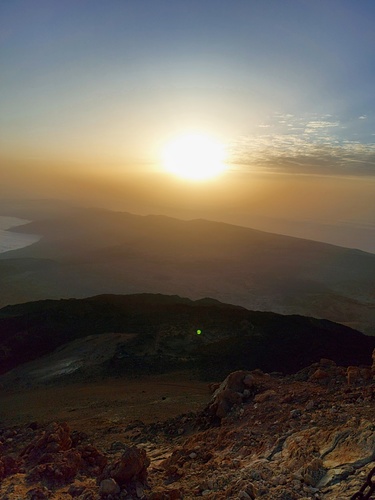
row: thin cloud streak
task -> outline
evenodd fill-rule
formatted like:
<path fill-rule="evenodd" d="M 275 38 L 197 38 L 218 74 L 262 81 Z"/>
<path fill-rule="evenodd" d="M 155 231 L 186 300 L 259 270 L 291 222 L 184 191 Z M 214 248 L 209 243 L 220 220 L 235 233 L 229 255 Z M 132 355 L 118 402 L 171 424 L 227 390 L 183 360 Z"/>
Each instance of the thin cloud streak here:
<path fill-rule="evenodd" d="M 297 117 L 291 114 L 284 114 L 278 113 L 269 119 L 269 123 L 263 123 L 258 126 L 259 132 L 249 136 L 243 136 L 232 142 L 229 151 L 231 163 L 241 169 L 259 169 L 271 172 L 309 174 L 356 176 L 375 176 L 375 142 L 364 143 L 347 136 L 355 137 L 357 133 L 330 115 L 303 117 Z M 362 116 L 357 119 L 362 120 L 368 117 Z"/>

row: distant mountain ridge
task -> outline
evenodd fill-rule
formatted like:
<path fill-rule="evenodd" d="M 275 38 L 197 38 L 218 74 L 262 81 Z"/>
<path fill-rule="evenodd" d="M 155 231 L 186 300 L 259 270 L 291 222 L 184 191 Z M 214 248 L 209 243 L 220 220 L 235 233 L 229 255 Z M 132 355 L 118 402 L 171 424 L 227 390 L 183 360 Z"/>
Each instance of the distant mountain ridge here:
<path fill-rule="evenodd" d="M 98 209 L 76 209 L 75 213 L 37 221 L 16 229 L 43 236 L 39 243 L 0 256 L 0 280 L 3 285 L 0 295 L 0 306 L 48 298 L 85 297 L 102 293 L 127 294 L 147 292 L 152 293 L 176 294 L 194 299 L 208 297 L 256 310 L 272 311 L 284 314 L 299 314 L 328 319 L 345 324 L 371 335 L 375 334 L 375 255 L 322 243 L 269 233 L 228 224 L 203 220 L 184 221 L 163 216 L 141 216 Z"/>
<path fill-rule="evenodd" d="M 329 358 L 341 365 L 371 364 L 371 354 L 375 346 L 375 338 L 330 321 L 296 316 L 284 316 L 273 313 L 249 311 L 241 307 L 221 303 L 207 299 L 196 301 L 176 296 L 139 294 L 124 296 L 103 295 L 85 299 L 49 300 L 6 307 L 0 310 L 0 365 L 3 373 L 31 360 L 39 358 L 78 339 L 84 339 L 89 336 L 114 333 L 127 335 L 127 339 L 117 343 L 113 353 L 102 364 L 99 371 L 102 376 L 139 375 L 169 371 L 175 369 L 188 369 L 197 372 L 203 378 L 220 378 L 233 370 L 260 368 L 267 371 L 281 371 L 290 374 L 322 358 Z"/>

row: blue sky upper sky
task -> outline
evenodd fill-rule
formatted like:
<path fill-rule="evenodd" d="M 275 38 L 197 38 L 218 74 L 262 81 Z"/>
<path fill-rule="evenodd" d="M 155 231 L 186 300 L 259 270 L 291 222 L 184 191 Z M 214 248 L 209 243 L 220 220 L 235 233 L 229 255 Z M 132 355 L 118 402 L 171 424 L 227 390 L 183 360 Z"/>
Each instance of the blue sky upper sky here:
<path fill-rule="evenodd" d="M 172 0 L 2 0 L 0 7 L 1 29 L 1 124 L 2 147 L 6 153 L 41 158 L 63 157 L 105 160 L 113 163 L 138 162 L 157 162 L 160 146 L 171 137 L 186 130 L 201 130 L 214 135 L 227 143 L 231 152 L 231 161 L 241 169 L 248 165 L 290 171 L 314 171 L 372 175 L 375 169 L 375 3 L 370 1 L 346 0 L 263 0 Z"/>

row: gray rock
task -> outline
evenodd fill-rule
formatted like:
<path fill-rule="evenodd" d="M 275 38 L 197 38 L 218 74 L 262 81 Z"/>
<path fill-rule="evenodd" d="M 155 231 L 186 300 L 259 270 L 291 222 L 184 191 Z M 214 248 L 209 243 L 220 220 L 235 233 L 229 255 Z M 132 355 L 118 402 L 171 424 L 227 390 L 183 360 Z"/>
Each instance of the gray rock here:
<path fill-rule="evenodd" d="M 120 487 L 114 479 L 110 478 L 111 479 L 105 479 L 101 481 L 99 489 L 99 494 L 102 495 L 115 495 L 119 493 L 120 493 Z"/>

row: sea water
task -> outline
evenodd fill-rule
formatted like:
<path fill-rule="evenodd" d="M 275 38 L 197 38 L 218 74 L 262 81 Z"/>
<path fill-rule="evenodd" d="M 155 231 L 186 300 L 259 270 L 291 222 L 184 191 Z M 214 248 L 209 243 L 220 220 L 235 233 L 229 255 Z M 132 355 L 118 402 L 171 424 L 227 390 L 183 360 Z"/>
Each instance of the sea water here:
<path fill-rule="evenodd" d="M 23 225 L 32 222 L 26 219 L 22 219 L 14 217 L 4 216 L 0 216 L 0 253 L 4 253 L 10 251 L 25 247 L 37 242 L 41 239 L 39 235 L 19 233 L 12 231 L 7 231 L 7 229 L 14 227 Z"/>

